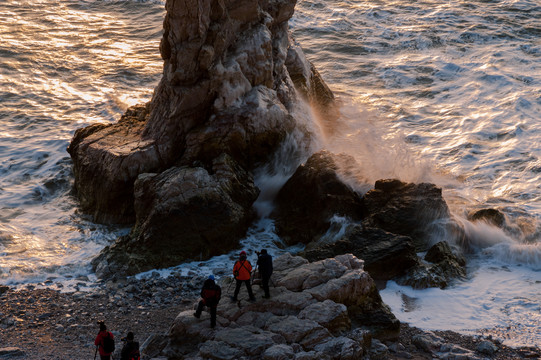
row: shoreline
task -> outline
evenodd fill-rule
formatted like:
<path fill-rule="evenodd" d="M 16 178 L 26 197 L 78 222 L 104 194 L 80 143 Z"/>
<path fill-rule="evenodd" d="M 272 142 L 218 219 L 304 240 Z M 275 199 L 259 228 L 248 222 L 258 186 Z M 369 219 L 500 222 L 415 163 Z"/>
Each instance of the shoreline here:
<path fill-rule="evenodd" d="M 142 346 L 151 335 L 162 335 L 166 333 L 178 314 L 193 307 L 198 298 L 199 289 L 192 285 L 201 279 L 194 279 L 190 282 L 179 278 L 170 279 L 152 278 L 148 280 L 130 280 L 126 282 L 106 283 L 93 292 L 62 293 L 57 290 L 47 289 L 30 289 L 8 290 L 0 295 L 0 354 L 6 359 L 26 359 L 30 360 L 53 359 L 63 360 L 72 359 L 93 358 L 95 352 L 94 339 L 98 331 L 97 320 L 104 320 L 110 331 L 114 334 L 117 350 L 121 349 L 123 344 L 120 339 L 130 331 L 134 332 L 136 341 Z M 449 349 L 464 349 L 479 357 L 464 357 L 464 359 L 541 359 L 541 351 L 532 347 L 511 348 L 493 340 L 498 350 L 492 354 L 478 352 L 479 344 L 488 340 L 478 336 L 464 335 L 451 331 L 426 331 L 401 323 L 399 341 L 381 343 L 373 340 L 371 351 L 366 359 L 424 359 L 445 358 L 434 356 L 430 341 L 420 340 L 436 336 L 444 340 Z M 223 294 L 222 301 L 228 301 L 227 294 Z"/>

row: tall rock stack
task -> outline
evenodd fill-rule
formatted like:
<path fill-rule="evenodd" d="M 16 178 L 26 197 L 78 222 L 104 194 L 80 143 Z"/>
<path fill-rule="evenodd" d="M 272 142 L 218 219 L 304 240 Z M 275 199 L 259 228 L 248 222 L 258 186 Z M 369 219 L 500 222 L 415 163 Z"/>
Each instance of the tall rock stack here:
<path fill-rule="evenodd" d="M 334 97 L 313 66 L 306 59 L 299 46 L 294 44 L 288 33 L 288 21 L 294 12 L 295 0 L 168 0 L 160 50 L 164 63 L 163 75 L 150 103 L 129 108 L 119 122 L 109 125 L 93 125 L 77 131 L 68 149 L 74 163 L 75 187 L 84 211 L 91 213 L 98 222 L 135 224 L 131 233 L 104 250 L 94 262 L 98 276 L 125 275 L 157 267 L 170 266 L 189 258 L 207 258 L 233 248 L 244 234 L 253 218 L 252 205 L 260 192 L 254 185 L 252 172 L 255 167 L 267 161 L 288 133 L 301 126 L 292 115 L 301 98 L 313 103 L 321 115 L 330 120 L 336 116 Z"/>

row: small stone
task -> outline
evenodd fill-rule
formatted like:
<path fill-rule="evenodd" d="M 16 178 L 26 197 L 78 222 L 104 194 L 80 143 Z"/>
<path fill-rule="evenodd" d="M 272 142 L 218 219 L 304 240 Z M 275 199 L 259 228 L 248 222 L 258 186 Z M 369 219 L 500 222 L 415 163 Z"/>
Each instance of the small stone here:
<path fill-rule="evenodd" d="M 496 352 L 498 351 L 498 347 L 493 343 L 485 340 L 485 341 L 480 342 L 476 347 L 476 351 L 486 355 L 492 355 Z"/>

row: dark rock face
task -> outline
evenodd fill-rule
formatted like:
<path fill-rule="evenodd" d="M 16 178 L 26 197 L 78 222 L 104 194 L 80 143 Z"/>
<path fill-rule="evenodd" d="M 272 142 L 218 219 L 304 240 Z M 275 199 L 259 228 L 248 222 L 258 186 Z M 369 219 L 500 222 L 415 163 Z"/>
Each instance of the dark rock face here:
<path fill-rule="evenodd" d="M 302 243 L 309 243 L 326 232 L 330 225 L 330 220 L 333 215 L 347 216 L 353 220 L 360 220 L 362 215 L 362 206 L 359 195 L 349 186 L 340 179 L 338 171 L 341 163 L 348 164 L 356 162 L 353 158 L 345 154 L 335 155 L 326 151 L 320 151 L 309 158 L 306 163 L 300 166 L 279 192 L 276 199 L 276 209 L 274 214 L 277 233 L 289 244 Z"/>
<path fill-rule="evenodd" d="M 159 174 L 145 174 L 140 176 L 135 183 L 135 206 L 138 217 L 137 222 L 130 235 L 104 251 L 94 263 L 97 275 L 101 277 L 108 277 L 118 271 L 114 271 L 114 263 L 118 262 L 130 265 L 120 272 L 129 275 L 155 268 L 174 266 L 188 259 L 206 259 L 232 249 L 237 245 L 238 239 L 244 235 L 254 216 L 250 206 L 257 197 L 259 192 L 253 183 L 251 175 L 238 166 L 229 156 L 223 155 L 215 159 L 209 171 L 200 167 L 173 167 Z"/>
<path fill-rule="evenodd" d="M 425 256 L 424 260 L 430 262 L 430 264 L 420 264 L 418 267 L 411 269 L 407 275 L 397 280 L 399 284 L 410 286 L 417 289 L 422 289 L 430 287 L 446 288 L 454 279 L 466 277 L 466 269 L 465 271 L 466 261 L 462 255 L 453 253 L 452 249 L 447 242 L 441 241 L 430 248 Z"/>
<path fill-rule="evenodd" d="M 415 184 L 389 179 L 391 180 L 378 180 L 375 184 L 375 189 L 365 194 L 364 201 L 368 215 L 363 221 L 365 225 L 380 228 L 393 233 L 408 236 L 413 239 L 418 250 L 426 249 L 425 239 L 430 230 L 431 225 L 439 221 L 448 221 L 450 214 L 448 207 L 443 198 L 441 189 L 432 184 L 427 183 Z"/>
<path fill-rule="evenodd" d="M 377 228 L 363 228 L 359 225 L 351 225 L 340 240 L 332 244 L 328 244 L 306 251 L 303 255 L 310 261 L 314 261 L 336 256 L 340 254 L 350 253 L 364 260 L 365 264 L 364 268 L 374 279 L 383 280 L 387 280 L 406 273 L 411 268 L 419 264 L 411 238 L 404 236 L 393 234 Z"/>
<path fill-rule="evenodd" d="M 77 130 L 67 150 L 70 154 L 74 163 L 75 187 L 83 210 L 92 213 L 96 222 L 127 223 L 133 222 L 135 218 L 133 206 L 133 184 L 138 174 L 143 172 L 156 171 L 163 165 L 152 146 L 140 138 L 148 117 L 148 105 L 140 105 L 128 109 L 119 122 L 111 125 L 98 124 Z"/>

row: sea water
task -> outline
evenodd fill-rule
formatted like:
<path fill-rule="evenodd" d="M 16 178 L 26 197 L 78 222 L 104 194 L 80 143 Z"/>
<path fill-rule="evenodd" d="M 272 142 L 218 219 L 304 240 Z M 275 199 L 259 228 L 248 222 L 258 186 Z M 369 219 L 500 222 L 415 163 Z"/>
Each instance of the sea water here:
<path fill-rule="evenodd" d="M 359 162 L 358 174 L 369 187 L 376 179 L 396 177 L 411 182 L 430 181 L 441 187 L 454 216 L 469 234 L 474 252 L 468 259 L 468 277 L 445 289 L 415 290 L 389 282 L 381 294 L 399 319 L 425 329 L 450 329 L 466 333 L 495 335 L 511 346 L 541 344 L 541 256 L 540 233 L 541 195 L 541 7 L 536 0 L 420 1 L 300 1 L 290 25 L 293 34 L 341 102 L 342 117 L 332 134 L 321 134 L 320 145 L 336 152 L 347 152 Z M 78 210 L 77 201 L 72 192 L 73 176 L 66 148 L 75 130 L 95 122 L 108 123 L 116 121 L 128 106 L 148 101 L 161 75 L 162 63 L 158 50 L 164 13 L 164 1 L 126 0 L 7 0 L 0 2 L 0 284 L 47 286 L 68 291 L 93 287 L 95 279 L 88 263 L 102 248 L 130 229 L 95 224 Z M 255 205 L 263 218 L 254 225 L 240 245 L 254 258 L 254 250 L 265 247 L 275 256 L 284 251 L 297 252 L 301 247 L 282 249 L 271 220 L 265 218 L 272 206 L 272 197 L 297 165 L 282 153 L 272 165 L 255 175 L 263 195 Z M 212 272 L 226 275 L 237 251 L 203 262 L 192 262 L 174 269 L 160 270 L 163 276 L 173 270 L 205 274 Z M 486 207 L 502 209 L 511 228 L 507 233 L 487 225 L 466 221 L 469 212 Z M 337 230 L 343 228 L 344 219 L 334 218 Z M 293 141 L 282 149 L 286 155 L 295 145 Z M 444 239 L 446 234 L 434 234 L 433 242 Z"/>

